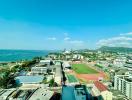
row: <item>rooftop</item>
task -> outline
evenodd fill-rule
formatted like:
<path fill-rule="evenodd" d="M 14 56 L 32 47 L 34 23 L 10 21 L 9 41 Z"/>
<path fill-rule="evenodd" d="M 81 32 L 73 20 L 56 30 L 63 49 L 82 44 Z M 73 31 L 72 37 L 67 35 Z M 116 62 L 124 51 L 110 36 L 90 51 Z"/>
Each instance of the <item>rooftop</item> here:
<path fill-rule="evenodd" d="M 132 76 L 128 75 L 116 75 L 116 77 L 118 77 L 122 79 L 123 80 L 128 81 L 126 82 L 131 82 L 132 84 Z"/>
<path fill-rule="evenodd" d="M 70 62 L 65 61 L 64 63 L 63 61 L 63 67 L 68 67 L 68 68 L 72 66 L 68 63 Z"/>
<path fill-rule="evenodd" d="M 63 88 L 62 93 L 63 91 L 62 96 L 62 100 L 75 100 L 74 91 L 74 87 L 72 86 L 63 86 Z"/>
<path fill-rule="evenodd" d="M 12 90 L 3 90 L 3 93 L 1 90 L 0 100 L 2 99 L 3 100 L 4 99 L 5 100 L 9 95 L 15 91 L 15 89 L 10 89 Z"/>
<path fill-rule="evenodd" d="M 91 97 L 86 88 L 84 85 L 78 85 L 74 86 L 63 86 L 62 95 L 62 100 L 85 100 L 89 99 L 90 100 Z"/>
<path fill-rule="evenodd" d="M 41 60 L 40 63 L 50 63 L 50 60 Z"/>
<path fill-rule="evenodd" d="M 88 91 L 86 91 L 86 87 L 83 85 L 78 85 L 76 86 L 75 87 L 74 92 L 76 100 L 86 100 L 90 99 L 89 96 Z"/>
<path fill-rule="evenodd" d="M 37 75 L 39 76 L 22 76 L 16 77 L 16 82 L 18 83 L 22 83 L 26 84 L 31 83 L 39 83 L 43 81 L 44 77 L 41 75 Z"/>
<path fill-rule="evenodd" d="M 56 72 L 55 76 L 60 76 L 61 77 L 62 76 L 61 67 L 60 66 L 56 66 Z"/>
<path fill-rule="evenodd" d="M 35 92 L 29 99 L 30 100 L 48 100 L 53 96 L 54 92 L 52 91 L 46 90 L 41 88 L 36 91 Z"/>
<path fill-rule="evenodd" d="M 100 92 L 102 92 L 108 90 L 108 89 L 105 85 L 98 81 L 97 81 L 95 82 L 94 83 L 94 84 Z"/>

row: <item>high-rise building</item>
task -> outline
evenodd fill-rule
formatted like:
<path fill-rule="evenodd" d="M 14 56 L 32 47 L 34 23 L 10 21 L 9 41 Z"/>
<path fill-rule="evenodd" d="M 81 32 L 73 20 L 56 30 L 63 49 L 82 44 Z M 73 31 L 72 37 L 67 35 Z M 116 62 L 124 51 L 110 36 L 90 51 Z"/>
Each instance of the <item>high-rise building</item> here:
<path fill-rule="evenodd" d="M 124 95 L 125 93 L 125 97 L 126 95 L 128 99 L 132 99 L 132 76 L 128 75 L 116 75 L 114 78 L 114 89 L 121 91 Z"/>

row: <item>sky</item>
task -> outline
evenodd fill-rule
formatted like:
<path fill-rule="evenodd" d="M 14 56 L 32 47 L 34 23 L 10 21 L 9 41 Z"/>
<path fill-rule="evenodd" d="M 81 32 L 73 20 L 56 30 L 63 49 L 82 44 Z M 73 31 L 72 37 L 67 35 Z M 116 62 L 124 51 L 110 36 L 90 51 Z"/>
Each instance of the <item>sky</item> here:
<path fill-rule="evenodd" d="M 67 49 L 95 49 L 103 46 L 132 47 L 132 9 L 131 4 L 132 6 L 132 0 L 0 0 L 0 49 L 19 49 L 42 50 L 54 50 L 54 49 L 58 50 L 66 48 Z"/>

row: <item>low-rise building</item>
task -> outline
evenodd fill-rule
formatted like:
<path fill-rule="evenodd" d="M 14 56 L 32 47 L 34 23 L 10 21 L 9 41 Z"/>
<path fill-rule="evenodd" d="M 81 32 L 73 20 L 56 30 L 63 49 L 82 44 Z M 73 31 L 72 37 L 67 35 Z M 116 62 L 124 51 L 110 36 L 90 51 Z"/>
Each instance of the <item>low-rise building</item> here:
<path fill-rule="evenodd" d="M 9 89 L 3 89 L 5 90 L 0 90 L 0 100 L 7 100 L 8 96 L 14 92 L 15 90 L 16 89 L 11 89 L 7 90 Z"/>
<path fill-rule="evenodd" d="M 44 77 L 43 75 L 40 75 L 36 76 L 19 76 L 15 78 L 17 84 L 20 85 L 33 84 L 39 84 L 43 81 Z"/>
<path fill-rule="evenodd" d="M 69 62 L 65 61 L 63 63 L 63 68 L 66 69 L 71 69 L 71 64 L 70 66 Z"/>
<path fill-rule="evenodd" d="M 37 75 L 43 74 L 47 74 L 47 72 L 48 68 L 46 67 L 42 67 L 38 66 L 40 67 L 35 66 L 37 67 L 33 67 L 31 68 L 31 72 L 34 76 L 34 74 Z"/>
<path fill-rule="evenodd" d="M 40 60 L 40 64 L 39 62 L 40 65 L 45 65 L 50 66 L 51 60 Z"/>
<path fill-rule="evenodd" d="M 73 57 L 73 59 L 77 60 L 81 60 L 85 58 L 81 55 L 79 54 L 78 54 L 74 54 Z"/>
<path fill-rule="evenodd" d="M 40 88 L 39 89 L 35 91 L 31 97 L 30 96 L 29 100 L 50 100 L 52 97 L 54 93 L 55 92 L 47 90 Z"/>
<path fill-rule="evenodd" d="M 63 54 L 70 54 L 71 52 L 67 50 L 64 50 Z"/>
<path fill-rule="evenodd" d="M 34 76 L 35 75 L 47 74 L 47 70 L 49 69 L 51 62 L 50 60 L 42 60 L 38 63 L 40 64 L 38 64 L 34 67 L 31 68 L 31 72 Z"/>
<path fill-rule="evenodd" d="M 5 100 L 28 100 L 28 99 L 36 90 L 31 89 L 33 90 L 29 90 L 25 89 L 27 90 L 23 90 L 17 89 L 19 90 L 16 90 L 12 93 L 9 95 L 8 94 L 8 98 Z"/>
<path fill-rule="evenodd" d="M 100 66 L 104 67 L 108 67 L 110 65 L 108 61 L 97 61 L 97 64 Z"/>
<path fill-rule="evenodd" d="M 113 62 L 113 65 L 116 67 L 124 67 L 125 64 L 127 60 L 126 57 L 120 57 L 116 58 Z"/>
<path fill-rule="evenodd" d="M 93 96 L 98 98 L 100 100 L 112 100 L 112 92 L 110 92 L 106 86 L 102 83 L 98 81 L 94 82 L 94 85 L 92 89 L 92 94 Z"/>
<path fill-rule="evenodd" d="M 56 83 L 59 85 L 61 85 L 62 79 L 62 73 L 61 66 L 56 66 L 55 78 L 54 78 Z"/>
<path fill-rule="evenodd" d="M 77 85 L 75 86 L 63 86 L 62 91 L 62 95 L 61 100 L 91 100 L 92 98 L 90 94 L 87 90 L 86 86 L 84 85 Z"/>

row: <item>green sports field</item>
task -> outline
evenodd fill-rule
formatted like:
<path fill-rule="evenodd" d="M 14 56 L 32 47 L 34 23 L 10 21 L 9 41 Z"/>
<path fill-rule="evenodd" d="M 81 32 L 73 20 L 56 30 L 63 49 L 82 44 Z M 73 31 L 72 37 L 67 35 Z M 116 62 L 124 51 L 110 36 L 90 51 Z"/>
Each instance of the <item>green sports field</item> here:
<path fill-rule="evenodd" d="M 85 64 L 72 64 L 72 68 L 76 73 L 81 74 L 96 74 L 99 73 L 95 70 L 89 67 Z"/>
<path fill-rule="evenodd" d="M 68 80 L 71 84 L 72 83 L 78 82 L 77 78 L 73 75 L 67 75 Z"/>

